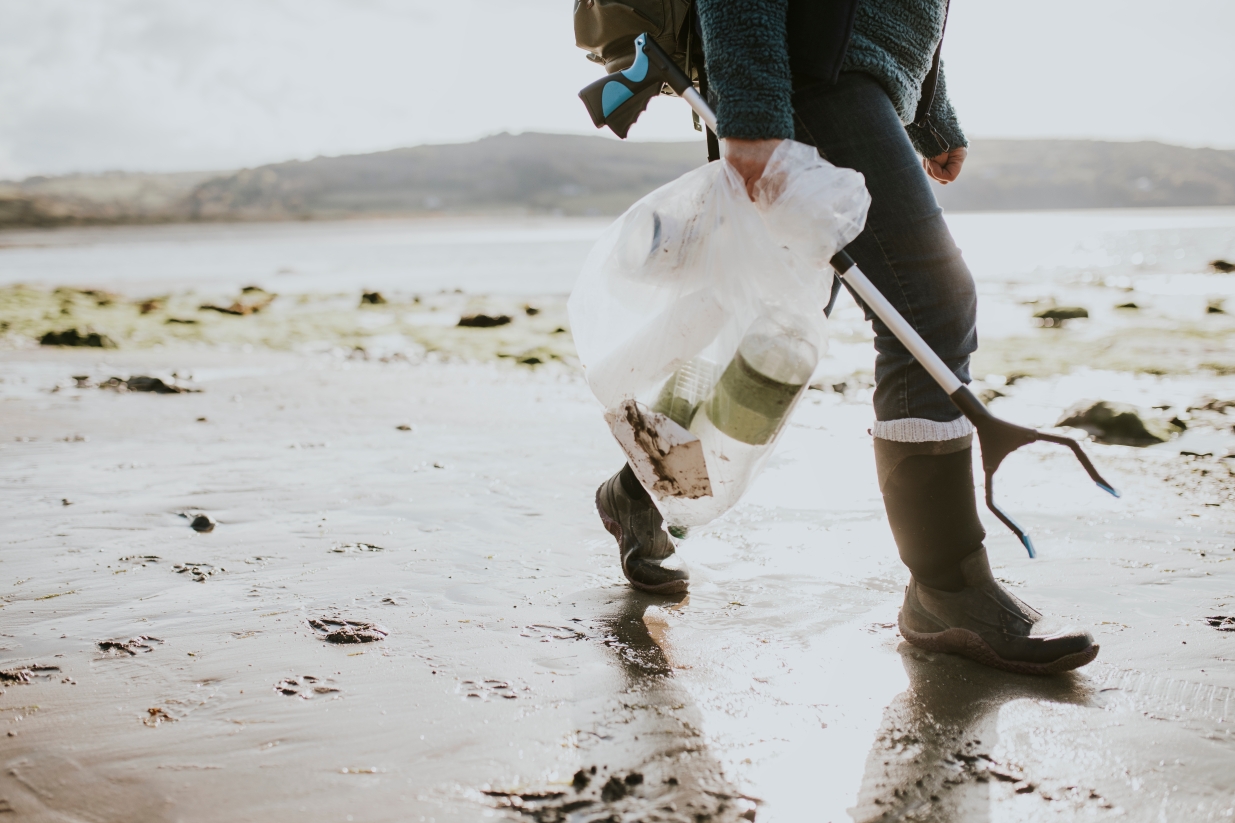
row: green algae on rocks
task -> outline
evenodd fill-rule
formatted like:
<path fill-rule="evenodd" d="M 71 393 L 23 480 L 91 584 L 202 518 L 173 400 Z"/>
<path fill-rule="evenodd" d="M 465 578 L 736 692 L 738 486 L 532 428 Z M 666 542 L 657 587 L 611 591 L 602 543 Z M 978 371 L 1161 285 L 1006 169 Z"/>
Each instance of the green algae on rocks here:
<path fill-rule="evenodd" d="M 383 295 L 381 303 L 356 294 L 279 296 L 254 286 L 235 292 L 189 292 L 132 298 L 98 290 L 61 287 L 51 290 L 21 285 L 0 288 L 0 340 L 10 348 L 37 344 L 132 349 L 175 346 L 237 348 L 248 346 L 282 350 L 326 350 L 341 348 L 365 355 L 414 357 L 429 354 L 469 361 L 506 360 L 529 367 L 556 361 L 577 364 L 563 297 L 537 298 L 535 312 L 526 311 L 527 299 L 473 296 L 451 292 L 432 295 Z M 461 322 L 478 316 L 509 318 L 504 324 L 489 325 Z"/>

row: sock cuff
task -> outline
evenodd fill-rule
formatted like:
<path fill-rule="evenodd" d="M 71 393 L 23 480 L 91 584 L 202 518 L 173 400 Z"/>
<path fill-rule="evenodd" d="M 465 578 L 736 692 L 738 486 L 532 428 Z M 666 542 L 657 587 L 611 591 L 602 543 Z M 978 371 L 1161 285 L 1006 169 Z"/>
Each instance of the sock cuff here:
<path fill-rule="evenodd" d="M 974 430 L 969 420 L 962 416 L 952 421 L 942 422 L 919 418 L 910 418 L 886 421 L 875 421 L 872 431 L 874 437 L 894 442 L 909 443 L 925 443 L 952 440 L 972 434 Z"/>

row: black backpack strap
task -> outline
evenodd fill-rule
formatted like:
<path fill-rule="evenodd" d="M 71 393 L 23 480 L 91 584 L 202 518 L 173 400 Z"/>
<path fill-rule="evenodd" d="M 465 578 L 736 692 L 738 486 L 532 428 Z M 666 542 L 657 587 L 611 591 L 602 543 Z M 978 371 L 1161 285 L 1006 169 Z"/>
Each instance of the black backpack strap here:
<path fill-rule="evenodd" d="M 940 65 L 941 52 L 948 15 L 950 8 L 950 0 L 945 5 L 944 24 L 936 50 L 934 54 L 931 69 L 923 83 L 920 99 L 915 114 L 913 124 L 922 128 L 930 129 L 929 114 L 933 104 L 937 88 Z"/>
<path fill-rule="evenodd" d="M 708 126 L 701 126 L 706 134 L 708 161 L 713 162 L 720 159 L 720 151 L 718 137 Z M 696 4 L 691 4 L 691 19 L 688 24 L 691 34 L 698 39 L 701 54 L 702 52 L 702 30 Z M 708 101 L 708 84 L 706 68 L 706 54 L 696 68 L 699 85 L 699 94 Z M 697 114 L 695 115 L 696 128 L 700 126 Z"/>

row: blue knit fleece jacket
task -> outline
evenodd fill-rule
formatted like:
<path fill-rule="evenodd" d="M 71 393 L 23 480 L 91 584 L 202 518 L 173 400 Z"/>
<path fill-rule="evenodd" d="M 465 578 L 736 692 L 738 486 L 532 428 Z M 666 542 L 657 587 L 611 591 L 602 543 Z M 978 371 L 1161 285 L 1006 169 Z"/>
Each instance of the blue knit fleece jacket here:
<path fill-rule="evenodd" d="M 709 81 L 717 112 L 719 137 L 745 138 L 791 138 L 794 133 L 791 98 L 793 85 L 785 34 L 787 0 L 698 0 Z M 911 124 L 944 25 L 945 0 L 861 0 L 856 13 L 853 37 L 841 70 L 867 73 L 879 81 L 888 94 L 916 149 L 925 156 L 936 156 L 947 149 L 968 145 L 947 95 L 942 67 L 930 113 L 931 125 L 948 146 L 943 147 L 932 134 Z"/>

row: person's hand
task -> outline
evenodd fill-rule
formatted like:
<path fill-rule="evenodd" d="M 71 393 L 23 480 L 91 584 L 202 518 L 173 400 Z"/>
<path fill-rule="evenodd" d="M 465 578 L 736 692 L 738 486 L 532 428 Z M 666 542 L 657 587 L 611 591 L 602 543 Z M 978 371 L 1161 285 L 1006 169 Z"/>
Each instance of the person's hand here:
<path fill-rule="evenodd" d="M 762 139 L 752 140 L 732 138 L 726 138 L 721 141 L 722 147 L 722 155 L 738 172 L 744 180 L 748 194 L 753 201 L 755 198 L 754 185 L 760 179 L 771 156 L 782 141 L 781 139 Z"/>
<path fill-rule="evenodd" d="M 944 186 L 956 180 L 960 173 L 967 155 L 967 149 L 963 147 L 958 147 L 937 156 L 923 159 L 923 166 L 929 176 Z"/>

